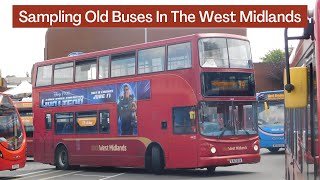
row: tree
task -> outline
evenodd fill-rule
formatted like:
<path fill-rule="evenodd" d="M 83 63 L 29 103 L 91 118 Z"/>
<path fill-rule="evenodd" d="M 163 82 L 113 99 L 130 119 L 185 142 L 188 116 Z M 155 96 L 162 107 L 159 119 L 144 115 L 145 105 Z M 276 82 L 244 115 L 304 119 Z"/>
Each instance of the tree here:
<path fill-rule="evenodd" d="M 264 57 L 260 58 L 262 61 L 263 62 L 267 62 L 265 63 L 272 62 L 277 63 L 285 61 L 285 52 L 283 50 L 279 49 L 273 49 L 275 50 L 270 50 Z"/>
<path fill-rule="evenodd" d="M 264 63 L 266 63 L 266 66 L 271 66 L 270 71 L 267 72 L 267 74 L 265 74 L 265 77 L 268 78 L 274 82 L 281 85 L 279 86 L 282 87 L 283 85 L 283 73 L 285 66 L 285 53 L 283 50 L 279 49 L 273 49 L 275 50 L 270 50 L 264 57 L 260 58 L 263 62 Z M 292 48 L 289 49 L 289 55 L 292 51 Z"/>
<path fill-rule="evenodd" d="M 265 56 L 260 58 L 262 61 L 263 62 L 281 62 L 285 61 L 285 52 L 283 50 L 279 49 L 275 49 L 273 50 L 269 50 L 269 51 Z M 289 52 L 289 56 L 290 56 L 294 48 L 292 46 L 288 48 Z"/>

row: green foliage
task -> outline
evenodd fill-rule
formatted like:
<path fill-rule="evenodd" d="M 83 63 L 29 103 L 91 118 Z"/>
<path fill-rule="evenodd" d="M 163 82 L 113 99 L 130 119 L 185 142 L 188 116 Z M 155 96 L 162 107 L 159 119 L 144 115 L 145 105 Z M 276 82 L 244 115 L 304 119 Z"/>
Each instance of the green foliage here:
<path fill-rule="evenodd" d="M 284 62 L 285 60 L 285 52 L 283 50 L 279 49 L 273 49 L 275 50 L 270 50 L 264 57 L 260 58 L 263 62 L 268 62 L 277 63 Z"/>

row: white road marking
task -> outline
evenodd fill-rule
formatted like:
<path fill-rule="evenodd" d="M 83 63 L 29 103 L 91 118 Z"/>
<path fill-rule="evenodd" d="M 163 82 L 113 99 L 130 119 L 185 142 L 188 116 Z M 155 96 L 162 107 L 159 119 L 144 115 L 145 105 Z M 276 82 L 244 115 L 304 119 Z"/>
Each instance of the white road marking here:
<path fill-rule="evenodd" d="M 50 174 L 62 171 L 60 170 L 55 170 L 50 172 L 38 174 L 30 176 L 18 178 L 19 179 L 25 179 L 39 176 Z"/>
<path fill-rule="evenodd" d="M 93 175 L 79 174 L 73 174 L 79 176 L 93 177 L 100 177 L 104 178 L 108 176 L 105 176 Z"/>
<path fill-rule="evenodd" d="M 53 176 L 45 178 L 39 179 L 42 180 L 53 179 L 54 178 L 61 177 L 73 174 L 78 173 L 83 171 L 76 171 L 74 172 L 68 173 L 55 176 Z"/>
<path fill-rule="evenodd" d="M 19 175 L 16 177 L 21 177 L 33 174 L 37 174 L 38 173 L 50 171 L 51 170 L 41 170 L 43 171 L 38 171 L 24 174 Z"/>
<path fill-rule="evenodd" d="M 119 176 L 124 174 L 126 173 L 119 173 L 121 174 L 117 174 L 113 176 L 109 176 L 98 180 L 104 180 L 108 179 Z"/>

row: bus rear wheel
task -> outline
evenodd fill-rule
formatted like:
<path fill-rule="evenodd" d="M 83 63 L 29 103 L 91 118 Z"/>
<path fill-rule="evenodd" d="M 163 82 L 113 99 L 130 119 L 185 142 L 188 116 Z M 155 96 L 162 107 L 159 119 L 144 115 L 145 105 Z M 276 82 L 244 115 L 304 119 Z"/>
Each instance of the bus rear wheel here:
<path fill-rule="evenodd" d="M 70 165 L 69 167 L 69 162 L 67 149 L 63 146 L 62 146 L 58 147 L 58 148 L 56 152 L 55 161 L 56 169 L 63 170 L 69 169 Z"/>
<path fill-rule="evenodd" d="M 151 152 L 151 166 L 152 172 L 159 175 L 163 173 L 164 167 L 164 158 L 161 152 L 161 151 L 160 147 L 157 146 L 153 146 L 151 150 L 152 154 Z"/>
<path fill-rule="evenodd" d="M 280 148 L 268 148 L 269 151 L 273 153 L 278 152 Z"/>

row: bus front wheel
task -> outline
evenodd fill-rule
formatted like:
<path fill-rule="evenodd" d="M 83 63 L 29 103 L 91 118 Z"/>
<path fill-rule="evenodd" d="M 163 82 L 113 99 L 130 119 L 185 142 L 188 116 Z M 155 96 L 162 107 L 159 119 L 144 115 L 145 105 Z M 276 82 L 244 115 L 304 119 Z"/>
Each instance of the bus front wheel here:
<path fill-rule="evenodd" d="M 55 166 L 56 164 L 56 169 L 63 170 L 65 170 L 69 168 L 69 164 L 68 155 L 67 149 L 63 146 L 61 146 L 57 149 L 56 154 L 55 162 L 56 160 Z"/>
<path fill-rule="evenodd" d="M 161 151 L 160 147 L 156 146 L 153 146 L 151 152 L 152 150 L 151 159 L 151 168 L 153 173 L 158 174 L 158 175 L 163 173 L 164 167 L 164 159 L 162 154 Z"/>
<path fill-rule="evenodd" d="M 207 167 L 207 172 L 209 175 L 213 175 L 215 173 L 216 167 Z"/>

